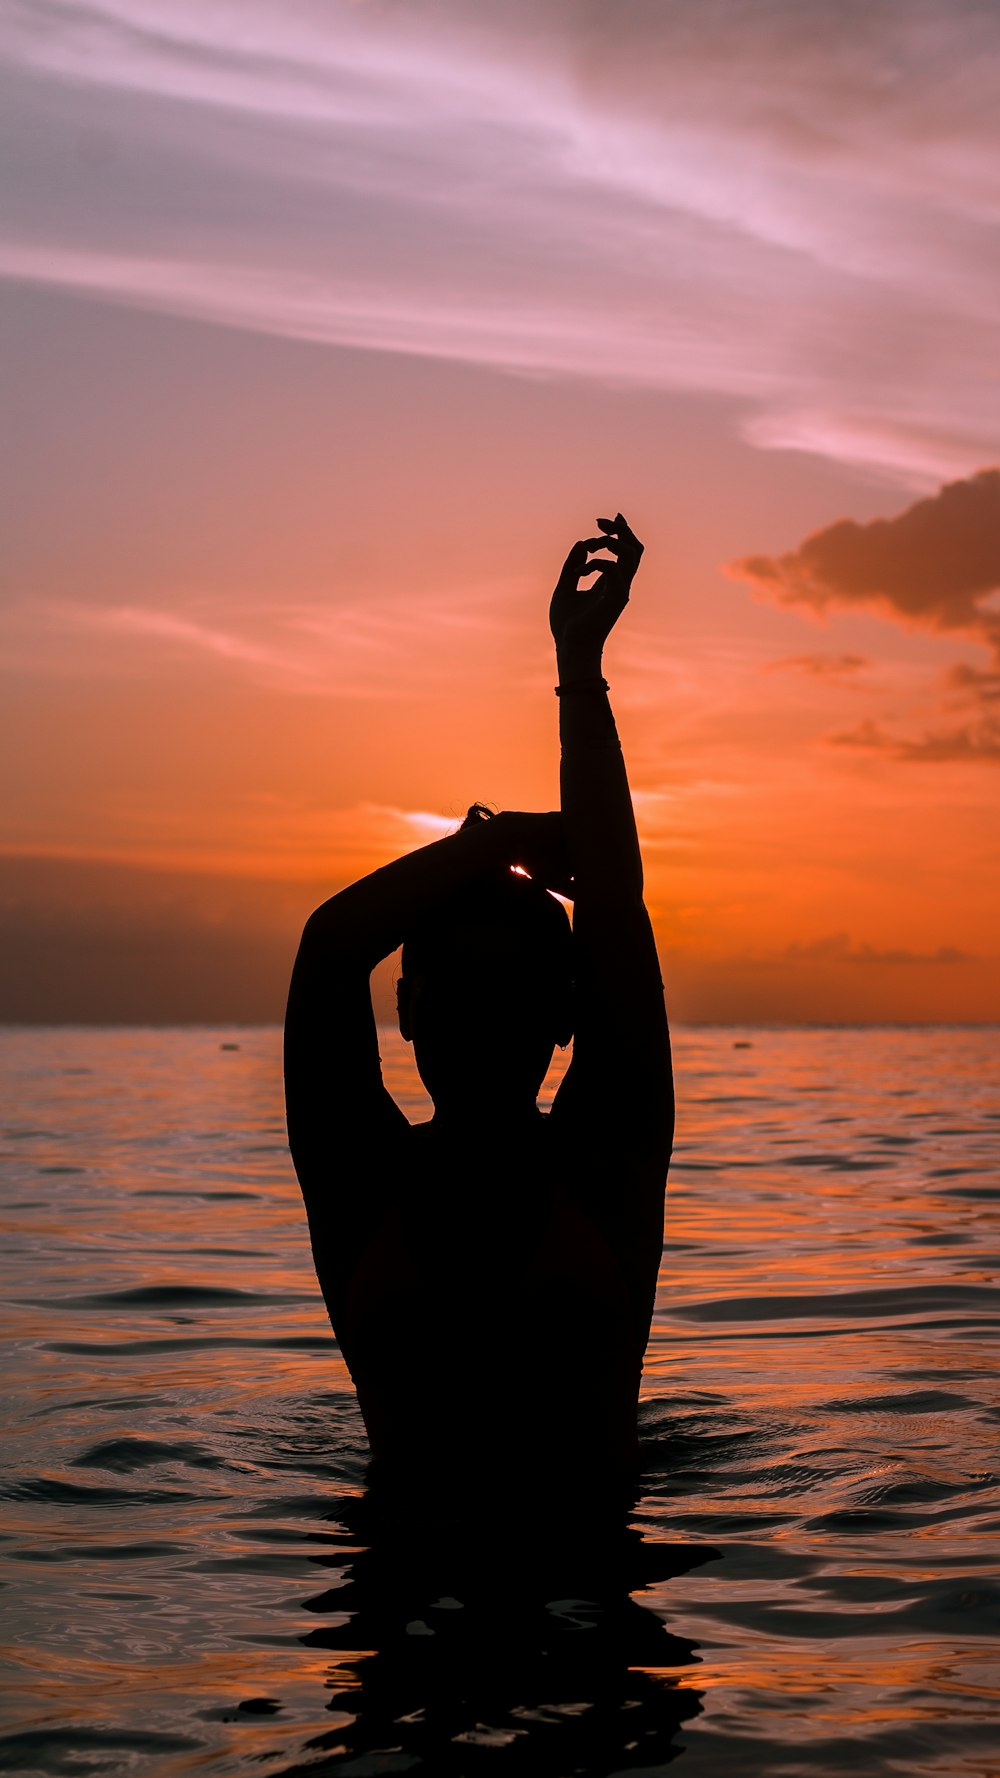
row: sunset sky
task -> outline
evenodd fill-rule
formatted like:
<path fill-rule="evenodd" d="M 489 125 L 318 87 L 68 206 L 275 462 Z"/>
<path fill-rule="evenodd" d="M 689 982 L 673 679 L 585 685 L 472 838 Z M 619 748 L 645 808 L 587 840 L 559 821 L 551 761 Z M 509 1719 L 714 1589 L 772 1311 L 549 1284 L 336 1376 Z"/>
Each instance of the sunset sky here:
<path fill-rule="evenodd" d="M 277 1019 L 300 922 L 319 899 L 370 867 L 451 829 L 473 799 L 529 809 L 557 805 L 557 714 L 546 599 L 568 543 L 620 507 L 646 543 L 646 559 L 606 667 L 630 769 L 671 1013 L 690 1020 L 1000 1019 L 1000 7 L 971 0 L 494 0 L 12 0 L 0 25 L 3 185 L 0 238 L 4 403 L 0 907 L 4 931 L 0 1018 Z"/>

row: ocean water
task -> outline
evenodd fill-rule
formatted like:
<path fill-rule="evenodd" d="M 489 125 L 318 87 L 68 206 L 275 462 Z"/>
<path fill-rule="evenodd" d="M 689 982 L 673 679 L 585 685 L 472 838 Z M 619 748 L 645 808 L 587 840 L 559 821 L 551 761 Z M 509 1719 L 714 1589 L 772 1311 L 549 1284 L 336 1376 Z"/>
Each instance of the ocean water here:
<path fill-rule="evenodd" d="M 548 1775 L 657 1772 L 674 1763 L 679 1774 L 1000 1774 L 1000 1416 L 997 1267 L 1000 1262 L 1000 1031 L 932 1029 L 685 1031 L 675 1039 L 680 1111 L 658 1302 L 643 1387 L 644 1479 L 633 1509 L 598 1523 L 573 1496 L 528 1508 L 453 1499 L 390 1515 L 366 1489 L 364 1430 L 311 1273 L 305 1225 L 283 1137 L 276 1031 L 1 1031 L 4 1321 L 0 1610 L 3 1614 L 1 1768 L 31 1773 Z M 386 1035 L 387 1079 L 411 1116 L 427 1114 L 402 1045 Z"/>

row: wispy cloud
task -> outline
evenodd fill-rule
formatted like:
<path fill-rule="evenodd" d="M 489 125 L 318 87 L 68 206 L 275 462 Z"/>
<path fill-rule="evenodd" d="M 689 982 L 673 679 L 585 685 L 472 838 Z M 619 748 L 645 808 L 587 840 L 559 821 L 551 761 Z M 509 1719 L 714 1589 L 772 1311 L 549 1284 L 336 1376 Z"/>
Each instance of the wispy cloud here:
<path fill-rule="evenodd" d="M 470 637 L 485 646 L 502 630 L 503 600 L 494 586 L 414 601 L 408 593 L 334 605 L 305 602 L 243 607 L 235 615 L 231 601 L 187 600 L 181 609 L 34 598 L 0 607 L 0 626 L 7 669 L 59 678 L 133 673 L 135 650 L 142 650 L 147 672 L 152 660 L 168 671 L 177 663 L 207 661 L 275 692 L 376 701 L 405 695 L 412 699 L 435 695 L 451 674 L 453 651 L 464 649 Z"/>
<path fill-rule="evenodd" d="M 877 722 L 868 719 L 853 729 L 829 737 L 832 745 L 885 756 L 901 762 L 924 764 L 1000 763 L 1000 722 L 988 718 L 939 731 L 931 730 L 917 738 L 897 736 L 888 732 Z"/>
<path fill-rule="evenodd" d="M 223 832 L 215 813 L 200 833 L 184 807 L 150 807 L 149 801 L 118 799 L 116 832 L 100 839 L 91 832 L 60 840 L 0 837 L 0 858 L 26 858 L 113 863 L 169 872 L 210 871 L 238 877 L 253 873 L 263 879 L 329 882 L 329 892 L 369 870 L 458 830 L 464 811 L 445 813 L 365 801 L 343 806 L 322 801 L 244 797 L 225 809 Z"/>
<path fill-rule="evenodd" d="M 809 653 L 779 658 L 767 663 L 767 671 L 786 671 L 800 673 L 808 677 L 841 681 L 856 675 L 868 665 L 866 657 L 851 653 L 832 654 Z"/>
<path fill-rule="evenodd" d="M 0 236 L 0 274 L 246 328 L 359 347 L 453 358 L 504 368 L 722 393 L 738 400 L 752 441 L 871 465 L 915 486 L 969 471 L 998 448 L 996 388 L 982 368 L 997 361 L 995 88 L 1000 62 L 1000 16 L 972 0 L 887 0 L 844 23 L 841 6 L 725 0 L 710 9 L 632 8 L 629 14 L 558 0 L 543 9 L 514 0 L 477 10 L 450 0 L 419 9 L 288 0 L 87 0 L 13 0 L 0 29 L 6 120 L 18 173 Z"/>
<path fill-rule="evenodd" d="M 135 635 L 179 644 L 184 648 L 217 656 L 223 659 L 271 669 L 289 664 L 276 652 L 252 643 L 241 637 L 166 612 L 134 607 L 77 608 L 77 621 L 126 635 Z"/>

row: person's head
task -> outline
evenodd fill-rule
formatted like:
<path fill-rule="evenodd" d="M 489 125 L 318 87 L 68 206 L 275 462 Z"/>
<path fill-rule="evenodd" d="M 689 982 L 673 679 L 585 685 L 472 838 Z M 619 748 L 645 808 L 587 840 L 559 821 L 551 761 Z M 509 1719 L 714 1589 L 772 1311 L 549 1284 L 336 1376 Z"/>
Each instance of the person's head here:
<path fill-rule="evenodd" d="M 451 899 L 405 936 L 401 972 L 397 987 L 399 1026 L 404 1039 L 413 1043 L 418 1071 L 436 1105 L 465 1106 L 471 1111 L 486 1089 L 491 1099 L 521 1104 L 538 1093 L 556 1044 L 565 1045 L 572 1035 L 572 932 L 563 905 L 539 884 L 518 872 L 504 871 Z M 488 812 L 473 804 L 463 826 L 488 818 Z"/>

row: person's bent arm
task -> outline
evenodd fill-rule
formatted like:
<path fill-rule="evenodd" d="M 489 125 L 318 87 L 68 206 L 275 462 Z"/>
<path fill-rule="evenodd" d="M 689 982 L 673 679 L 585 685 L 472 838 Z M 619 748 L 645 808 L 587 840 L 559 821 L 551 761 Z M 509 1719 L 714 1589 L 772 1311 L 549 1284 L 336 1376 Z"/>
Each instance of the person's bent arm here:
<path fill-rule="evenodd" d="M 384 1086 L 369 981 L 371 971 L 424 916 L 480 878 L 516 863 L 532 868 L 558 854 L 559 816 L 509 814 L 494 818 L 400 858 L 335 895 L 312 914 L 306 923 L 292 975 L 285 1024 L 285 1087 L 289 1145 L 305 1201 L 318 1276 L 336 1328 L 354 1266 L 398 1186 L 398 1142 L 408 1122 Z"/>
<path fill-rule="evenodd" d="M 402 1115 L 383 1086 L 368 980 L 374 966 L 399 946 L 406 930 L 473 883 L 512 864 L 548 868 L 558 849 L 559 815 L 508 812 L 419 849 L 366 876 L 323 903 L 306 922 L 292 975 L 285 1024 L 285 1078 L 289 1138 L 295 1165 L 308 1200 L 314 1181 L 324 1190 L 339 1151 L 354 1138 L 370 1153 L 377 1147 L 380 1136 L 397 1128 Z"/>

